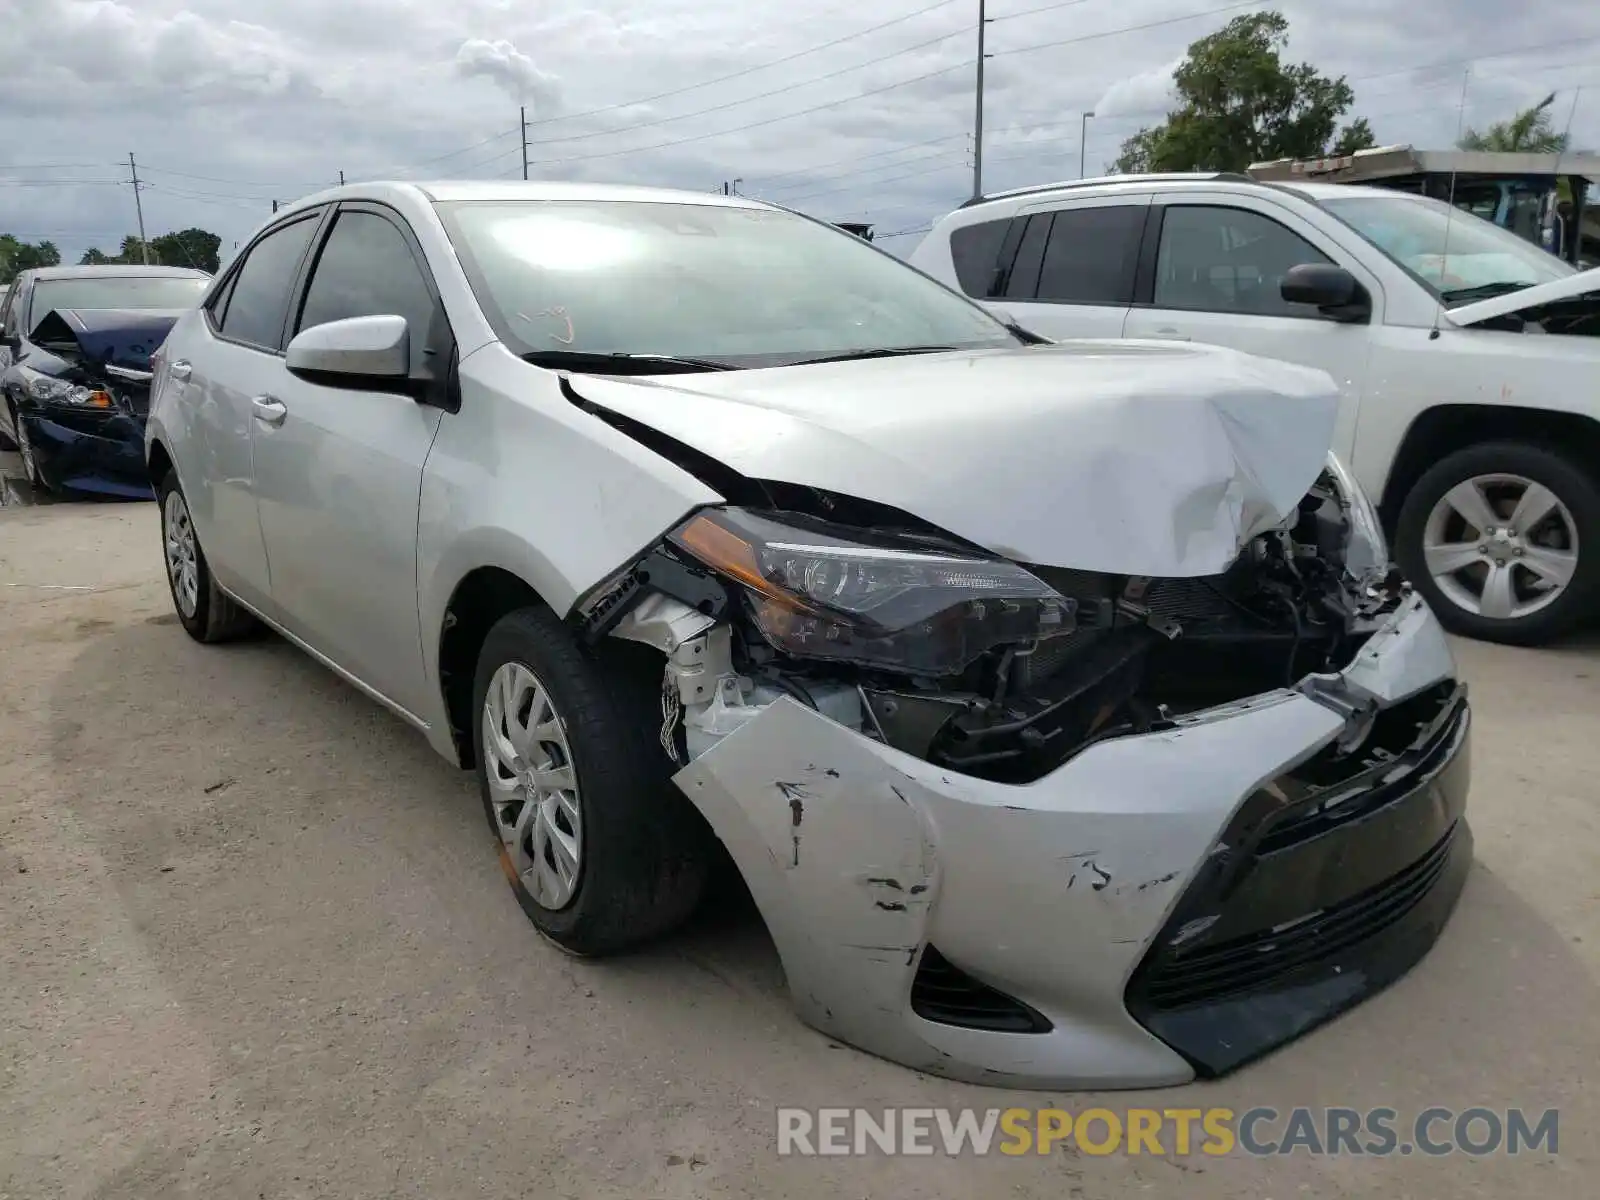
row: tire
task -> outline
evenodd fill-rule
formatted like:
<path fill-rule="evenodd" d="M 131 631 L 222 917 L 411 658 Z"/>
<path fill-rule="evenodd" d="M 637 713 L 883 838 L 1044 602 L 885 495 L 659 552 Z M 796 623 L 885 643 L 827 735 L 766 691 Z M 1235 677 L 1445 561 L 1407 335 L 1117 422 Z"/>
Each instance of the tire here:
<path fill-rule="evenodd" d="M 49 494 L 53 492 L 37 463 L 36 456 L 19 412 L 13 402 L 11 409 L 11 420 L 16 433 L 15 443 L 17 451 L 21 455 L 25 481 L 35 491 L 42 494 Z"/>
<path fill-rule="evenodd" d="M 702 894 L 716 842 L 701 817 L 670 781 L 671 765 L 660 746 L 660 660 L 643 647 L 603 645 L 592 651 L 582 648 L 548 608 L 530 607 L 509 613 L 492 627 L 481 649 L 474 679 L 472 733 L 481 798 L 501 862 L 521 907 L 539 932 L 561 949 L 583 957 L 614 953 L 679 925 L 693 912 Z M 504 765 L 509 741 L 486 742 L 486 729 L 506 730 L 500 717 L 510 707 L 520 729 L 544 724 L 545 739 L 523 738 L 522 769 Z M 509 706 L 504 698 L 507 678 L 518 697 Z M 546 814 L 540 851 L 540 806 Z M 491 685 L 501 697 L 491 708 Z M 541 779 L 555 790 L 536 790 Z"/>
<path fill-rule="evenodd" d="M 260 626 L 253 616 L 236 604 L 218 588 L 211 574 L 188 511 L 187 502 L 174 472 L 169 471 L 157 486 L 157 498 L 162 527 L 163 557 L 170 592 L 178 618 L 188 634 L 197 641 L 209 644 L 235 640 L 255 632 Z M 178 526 L 180 520 L 187 529 L 187 553 L 183 547 L 184 538 Z M 188 567 L 188 571 L 180 570 L 180 563 Z"/>
<path fill-rule="evenodd" d="M 1594 477 L 1563 453 L 1542 446 L 1510 441 L 1478 444 L 1446 456 L 1419 479 L 1404 500 L 1396 528 L 1396 558 L 1448 631 L 1479 639 L 1518 645 L 1539 645 L 1570 632 L 1595 614 L 1600 594 L 1600 489 Z M 1528 529 L 1513 523 L 1523 496 L 1538 497 L 1529 484 L 1546 489 L 1557 503 Z M 1479 525 L 1464 518 L 1456 504 L 1472 507 L 1473 497 L 1486 502 Z M 1485 599 L 1491 575 L 1502 576 L 1493 602 Z M 1455 560 L 1465 564 L 1457 571 L 1444 570 Z M 1552 586 L 1563 575 L 1566 583 Z"/>

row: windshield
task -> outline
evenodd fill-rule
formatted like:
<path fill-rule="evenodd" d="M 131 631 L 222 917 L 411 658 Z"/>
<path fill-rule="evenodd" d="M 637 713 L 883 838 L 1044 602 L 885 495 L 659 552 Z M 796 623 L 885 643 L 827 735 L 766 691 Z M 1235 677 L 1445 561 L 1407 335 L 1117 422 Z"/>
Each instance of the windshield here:
<path fill-rule="evenodd" d="M 783 211 L 691 203 L 606 201 L 445 202 L 438 205 L 485 314 L 507 345 L 524 355 L 658 355 L 732 366 L 764 366 L 876 352 L 1016 346 L 1020 341 L 985 311 L 852 235 Z"/>
<path fill-rule="evenodd" d="M 1434 199 L 1396 194 L 1392 197 L 1359 196 L 1321 200 L 1322 206 L 1350 226 L 1448 302 L 1465 302 L 1488 290 L 1509 290 L 1557 280 L 1573 273 L 1575 269 L 1538 246 L 1480 218 Z"/>
<path fill-rule="evenodd" d="M 197 305 L 211 282 L 210 277 L 108 275 L 39 280 L 35 285 L 30 305 L 29 326 L 33 327 L 54 309 L 187 309 Z"/>

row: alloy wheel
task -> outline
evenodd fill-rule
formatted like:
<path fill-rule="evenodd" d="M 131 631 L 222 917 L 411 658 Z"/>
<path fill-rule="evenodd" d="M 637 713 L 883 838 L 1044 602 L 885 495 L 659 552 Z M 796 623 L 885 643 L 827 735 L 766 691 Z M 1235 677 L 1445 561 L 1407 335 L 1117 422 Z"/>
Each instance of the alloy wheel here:
<path fill-rule="evenodd" d="M 13 408 L 13 422 L 16 433 L 15 441 L 21 458 L 25 479 L 30 486 L 39 487 L 41 480 L 35 454 L 27 428 L 19 413 Z"/>
<path fill-rule="evenodd" d="M 183 616 L 193 618 L 197 610 L 199 597 L 197 544 L 189 511 L 181 491 L 173 490 L 168 493 L 163 504 L 163 529 L 168 573 L 175 599 Z"/>
<path fill-rule="evenodd" d="M 541 907 L 554 911 L 571 904 L 579 884 L 583 862 L 583 828 L 581 798 L 566 727 L 545 686 L 530 668 L 517 661 L 502 664 L 491 678 L 484 701 L 482 720 L 484 758 L 494 820 L 513 868 L 528 893 Z"/>
<path fill-rule="evenodd" d="M 1493 620 L 1515 620 L 1547 608 L 1567 589 L 1577 569 L 1579 549 L 1577 527 L 1571 512 L 1555 493 L 1535 480 L 1511 473 L 1477 474 L 1450 488 L 1431 509 L 1423 531 L 1423 557 L 1427 570 L 1444 597 L 1466 612 Z"/>

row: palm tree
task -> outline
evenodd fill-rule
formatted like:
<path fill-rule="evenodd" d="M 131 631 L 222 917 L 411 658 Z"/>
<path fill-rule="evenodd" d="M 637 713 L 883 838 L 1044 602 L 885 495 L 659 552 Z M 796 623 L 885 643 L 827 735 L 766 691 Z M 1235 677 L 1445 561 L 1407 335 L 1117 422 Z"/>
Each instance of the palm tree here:
<path fill-rule="evenodd" d="M 1470 128 L 1458 143 L 1458 149 L 1470 151 L 1510 152 L 1557 154 L 1568 149 L 1568 134 L 1555 132 L 1551 126 L 1549 110 L 1555 99 L 1553 92 L 1536 105 L 1517 113 L 1509 120 L 1496 123 L 1481 132 Z"/>

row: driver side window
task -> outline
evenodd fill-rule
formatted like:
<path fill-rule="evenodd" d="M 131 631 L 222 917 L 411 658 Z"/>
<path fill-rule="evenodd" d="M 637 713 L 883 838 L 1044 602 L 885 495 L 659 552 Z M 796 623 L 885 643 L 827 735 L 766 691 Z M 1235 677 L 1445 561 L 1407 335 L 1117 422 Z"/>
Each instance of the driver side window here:
<path fill-rule="evenodd" d="M 1166 208 L 1161 227 L 1153 299 L 1156 308 L 1263 316 L 1316 317 L 1315 308 L 1283 301 L 1279 288 L 1285 274 L 1296 265 L 1329 263 L 1328 258 L 1298 235 L 1276 221 L 1247 209 L 1205 205 L 1171 205 Z"/>
<path fill-rule="evenodd" d="M 436 303 L 406 239 L 389 219 L 367 211 L 349 210 L 340 212 L 315 264 L 295 331 L 346 318 L 380 315 L 400 315 L 407 321 L 412 373 L 419 374 L 425 360 Z"/>

